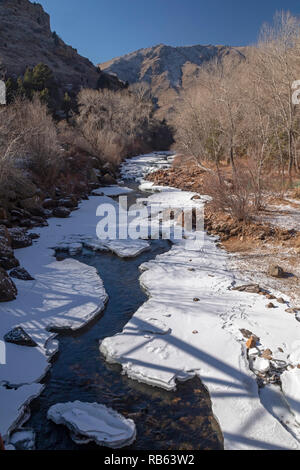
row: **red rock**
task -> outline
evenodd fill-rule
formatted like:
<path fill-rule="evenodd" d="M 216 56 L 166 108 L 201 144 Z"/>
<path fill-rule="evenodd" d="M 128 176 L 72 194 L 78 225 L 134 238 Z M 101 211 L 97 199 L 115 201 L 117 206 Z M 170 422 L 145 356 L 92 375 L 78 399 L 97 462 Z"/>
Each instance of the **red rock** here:
<path fill-rule="evenodd" d="M 252 335 L 248 340 L 246 344 L 247 349 L 251 349 L 255 347 L 256 347 L 257 342 L 258 338 L 256 336 Z"/>

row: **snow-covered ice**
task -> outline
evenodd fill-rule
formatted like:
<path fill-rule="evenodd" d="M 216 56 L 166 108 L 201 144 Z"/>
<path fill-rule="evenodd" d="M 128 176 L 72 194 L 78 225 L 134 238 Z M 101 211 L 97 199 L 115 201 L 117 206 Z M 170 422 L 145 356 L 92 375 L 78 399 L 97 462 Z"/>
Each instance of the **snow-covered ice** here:
<path fill-rule="evenodd" d="M 3 386 L 0 386 L 0 402 L 1 408 L 0 433 L 5 442 L 8 440 L 10 434 L 16 425 L 18 425 L 24 416 L 26 410 L 26 406 L 30 401 L 38 396 L 43 390 L 44 386 L 40 384 L 34 383 L 34 384 L 22 386 L 15 390 L 10 390 Z"/>
<path fill-rule="evenodd" d="M 121 175 L 124 180 L 133 179 L 142 183 L 146 175 L 155 171 L 159 169 L 169 168 L 175 156 L 172 152 L 165 152 L 154 152 L 146 155 L 142 155 L 125 160 L 121 167 Z"/>
<path fill-rule="evenodd" d="M 123 371 L 132 379 L 168 390 L 174 390 L 177 382 L 198 375 L 209 390 L 213 411 L 222 429 L 226 449 L 300 449 L 299 439 L 275 413 L 270 413 L 274 394 L 268 394 L 266 400 L 261 400 L 256 377 L 252 372 L 247 357 L 245 339 L 239 329 L 248 329 L 260 338 L 260 350 L 270 348 L 274 353 L 274 358 L 280 360 L 284 357 L 287 363 L 300 327 L 294 316 L 288 315 L 285 311 L 288 305 L 278 304 L 274 310 L 267 309 L 266 297 L 232 290 L 232 286 L 245 284 L 243 276 L 229 269 L 229 256 L 215 244 L 216 238 L 204 235 L 203 248 L 194 250 L 182 240 L 177 242 L 170 251 L 141 266 L 140 283 L 149 295 L 149 300 L 142 305 L 120 333 L 101 342 L 100 350 L 109 362 L 121 364 Z M 153 194 L 149 199 L 149 204 L 191 206 L 191 194 L 172 190 Z M 132 160 L 129 173 L 141 177 L 140 168 L 135 168 Z M 267 370 L 270 364 L 268 360 L 257 364 L 259 369 Z M 153 329 L 153 322 L 164 327 L 161 331 Z M 287 412 L 283 418 L 288 420 L 291 415 Z M 204 197 L 197 204 L 203 204 Z M 138 166 L 143 164 L 137 160 Z M 284 400 L 280 390 L 279 395 Z"/>
<path fill-rule="evenodd" d="M 256 379 L 250 372 L 243 343 L 234 339 L 230 317 L 235 315 L 239 316 L 241 323 L 235 326 L 237 332 L 239 327 L 254 326 L 251 321 L 252 304 L 260 315 L 267 310 L 261 297 L 229 290 L 235 278 L 226 269 L 226 253 L 219 250 L 211 238 L 206 237 L 203 253 L 191 252 L 180 246 L 175 246 L 168 252 L 147 263 L 139 281 L 151 297 L 136 313 L 125 327 L 123 332 L 111 338 L 104 339 L 99 347 L 109 362 L 116 362 L 122 365 L 123 370 L 130 378 L 169 390 L 175 390 L 177 380 L 185 380 L 197 374 L 208 388 L 212 401 L 213 411 L 222 428 L 226 449 L 291 449 L 298 448 L 298 443 L 276 419 L 270 415 L 260 401 Z M 158 334 L 148 327 L 149 319 L 160 321 L 171 331 L 164 335 Z M 281 337 L 282 322 L 276 340 L 279 347 L 285 339 Z M 262 337 L 267 341 L 268 329 Z M 195 297 L 199 298 L 200 302 L 194 302 Z M 281 319 L 285 313 L 282 308 Z M 145 335 L 146 330 L 153 332 Z M 294 319 L 293 332 L 296 325 Z"/>
<path fill-rule="evenodd" d="M 14 426 L 23 404 L 28 402 L 42 387 L 39 382 L 50 367 L 49 361 L 58 348 L 58 344 L 51 330 L 78 330 L 96 317 L 104 309 L 107 297 L 103 283 L 95 268 L 88 266 L 73 259 L 67 259 L 63 261 L 56 261 L 54 248 L 75 236 L 67 248 L 76 253 L 81 248 L 77 240 L 95 239 L 97 222 L 96 211 L 100 203 L 116 203 L 110 198 L 104 197 L 92 197 L 80 204 L 80 210 L 73 212 L 69 218 L 63 220 L 55 218 L 49 219 L 49 226 L 34 230 L 41 235 L 30 247 L 17 250 L 16 255 L 22 264 L 36 280 L 26 282 L 16 279 L 18 294 L 16 301 L 0 304 L 0 340 L 3 340 L 5 334 L 17 326 L 21 326 L 37 344 L 37 348 L 27 348 L 5 342 L 6 364 L 0 366 L 0 385 L 8 384 L 19 388 L 17 390 L 1 387 L 1 409 L 5 410 L 5 419 L 0 419 L 0 433 L 5 437 Z"/>
<path fill-rule="evenodd" d="M 141 284 L 150 298 L 135 314 L 120 334 L 104 339 L 99 348 L 109 361 L 121 364 L 124 372 L 133 379 L 169 390 L 174 390 L 177 382 L 198 375 L 209 390 L 213 411 L 222 429 L 226 449 L 300 449 L 299 438 L 291 416 L 299 416 L 299 368 L 282 373 L 283 393 L 277 388 L 275 393 L 269 387 L 259 391 L 255 375 L 250 369 L 242 329 L 248 329 L 260 338 L 260 350 L 271 348 L 275 360 L 296 365 L 299 346 L 294 344 L 299 337 L 300 325 L 295 316 L 284 312 L 288 305 L 276 304 L 276 309 L 267 309 L 265 296 L 230 290 L 233 286 L 246 284 L 241 273 L 231 271 L 228 254 L 216 246 L 216 238 L 203 234 L 203 244 L 201 248 L 183 240 L 176 242 L 170 251 L 141 266 Z M 72 253 L 86 246 L 95 249 L 112 249 L 108 245 L 111 240 L 105 241 L 96 239 L 96 210 L 100 202 L 117 204 L 106 196 L 97 196 L 81 203 L 79 211 L 73 212 L 69 219 L 50 219 L 48 227 L 39 230 L 41 238 L 31 247 L 17 251 L 17 258 L 36 280 L 27 282 L 15 280 L 20 294 L 15 301 L 0 305 L 0 341 L 6 332 L 20 324 L 38 344 L 38 348 L 26 348 L 10 344 L 6 344 L 7 366 L 0 365 L 0 403 L 5 411 L 4 420 L 0 420 L 0 433 L 6 438 L 24 412 L 25 404 L 41 392 L 42 386 L 38 382 L 49 367 L 49 359 L 58 346 L 50 330 L 63 328 L 78 329 L 94 318 L 104 306 L 107 297 L 102 282 L 95 269 L 73 260 L 55 261 L 53 248 L 60 246 Z M 137 157 L 125 163 L 122 169 L 123 178 L 136 179 L 142 183 L 145 175 L 170 161 L 173 157 L 165 153 Z M 205 198 L 190 202 L 193 194 L 169 188 L 150 197 L 148 202 L 158 206 L 171 205 L 180 206 L 203 205 Z M 129 246 L 120 246 L 118 241 L 114 252 L 120 256 Z M 5 384 L 18 385 L 17 390 L 5 388 Z M 288 404 L 282 412 L 281 402 Z M 84 417 L 83 426 L 88 423 Z"/>
<path fill-rule="evenodd" d="M 71 436 L 76 443 L 86 443 L 94 441 L 97 445 L 115 448 L 121 448 L 125 446 L 129 446 L 136 439 L 136 428 L 133 420 L 125 418 L 114 410 L 98 403 L 85 403 L 78 401 L 58 404 L 53 406 L 48 410 L 47 417 L 57 424 L 62 424 L 67 426 L 71 432 Z"/>
<path fill-rule="evenodd" d="M 148 250 L 150 246 L 149 242 L 141 239 L 133 240 L 129 239 L 119 240 L 101 240 L 97 238 L 92 239 L 83 240 L 82 244 L 73 242 L 72 240 L 69 244 L 66 240 L 61 244 L 57 246 L 57 249 L 63 251 L 68 251 L 70 255 L 78 253 L 80 251 L 74 249 L 74 246 L 81 246 L 81 251 L 83 246 L 94 251 L 110 251 L 115 254 L 121 258 L 130 258 L 135 257 L 139 255 L 143 252 Z M 74 236 L 70 238 L 74 241 Z M 80 240 L 82 237 L 79 237 Z"/>
<path fill-rule="evenodd" d="M 98 190 L 94 190 L 93 193 L 95 195 L 103 195 L 113 197 L 115 197 L 128 194 L 134 191 L 132 189 L 125 186 L 117 185 L 111 185 L 113 186 L 102 187 L 102 188 Z"/>

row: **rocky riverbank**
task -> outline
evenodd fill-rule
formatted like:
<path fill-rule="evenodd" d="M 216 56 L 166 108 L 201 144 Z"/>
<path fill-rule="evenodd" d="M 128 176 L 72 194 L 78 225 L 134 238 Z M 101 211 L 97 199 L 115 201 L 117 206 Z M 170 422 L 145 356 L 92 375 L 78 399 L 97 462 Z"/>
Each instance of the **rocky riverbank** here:
<path fill-rule="evenodd" d="M 205 206 L 205 228 L 208 234 L 217 236 L 221 247 L 233 255 L 233 263 L 240 269 L 249 275 L 249 279 L 255 282 L 258 278 L 266 282 L 292 297 L 296 305 L 300 304 L 300 265 L 299 261 L 300 251 L 300 207 L 299 190 L 290 190 L 283 196 L 270 193 L 266 199 L 265 207 L 260 212 L 247 222 L 239 221 L 221 210 L 217 210 L 209 202 Z M 194 161 L 185 157 L 177 156 L 174 161 L 173 167 L 169 169 L 161 169 L 148 175 L 146 179 L 156 186 L 160 185 L 177 188 L 186 191 L 194 191 L 201 194 L 205 194 L 205 183 L 206 173 L 196 165 Z M 280 265 L 287 274 L 285 277 L 275 279 L 267 274 L 272 265 Z"/>

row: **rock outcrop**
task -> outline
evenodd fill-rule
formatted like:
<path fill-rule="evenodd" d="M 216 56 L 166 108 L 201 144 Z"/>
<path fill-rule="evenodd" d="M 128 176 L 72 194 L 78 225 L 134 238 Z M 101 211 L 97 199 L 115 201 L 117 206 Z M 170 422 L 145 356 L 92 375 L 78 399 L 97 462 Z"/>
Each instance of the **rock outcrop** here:
<path fill-rule="evenodd" d="M 3 268 L 0 268 L 0 302 L 5 302 L 10 301 L 15 299 L 17 295 L 17 289 L 14 283 L 7 273 Z"/>
<path fill-rule="evenodd" d="M 14 329 L 10 331 L 4 336 L 4 340 L 9 343 L 11 343 L 22 346 L 35 347 L 37 346 L 37 344 L 26 332 L 22 327 L 15 327 Z"/>
<path fill-rule="evenodd" d="M 77 91 L 82 87 L 97 88 L 95 87 L 117 89 L 124 85 L 116 78 L 104 73 L 87 59 L 79 55 L 77 50 L 66 44 L 56 33 L 51 31 L 50 24 L 50 17 L 39 3 L 32 3 L 28 0 L 0 0 L 0 78 L 17 77 L 24 74 L 27 67 L 33 67 L 39 63 L 43 63 L 49 66 L 53 72 L 58 85 L 65 91 Z"/>

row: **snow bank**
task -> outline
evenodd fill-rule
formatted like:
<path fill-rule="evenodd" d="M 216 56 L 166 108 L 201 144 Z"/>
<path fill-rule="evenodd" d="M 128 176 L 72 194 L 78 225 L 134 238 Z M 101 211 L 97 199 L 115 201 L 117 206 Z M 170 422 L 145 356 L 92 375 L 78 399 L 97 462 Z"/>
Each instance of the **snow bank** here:
<path fill-rule="evenodd" d="M 126 419 L 121 415 L 112 409 L 97 403 L 85 403 L 78 401 L 71 403 L 57 404 L 51 407 L 48 411 L 47 417 L 56 423 L 66 425 L 71 432 L 71 437 L 77 443 L 86 443 L 94 441 L 97 445 L 115 448 L 113 449 L 129 446 L 136 439 L 136 428 L 134 422 L 130 419 Z"/>
<path fill-rule="evenodd" d="M 279 304 L 275 310 L 266 309 L 267 301 L 263 296 L 230 290 L 233 286 L 243 284 L 243 280 L 239 274 L 228 271 L 228 254 L 216 247 L 215 238 L 204 235 L 202 250 L 194 250 L 182 240 L 172 247 L 170 251 L 143 265 L 140 281 L 150 299 L 140 307 L 121 333 L 102 341 L 100 349 L 109 362 L 122 364 L 123 372 L 133 379 L 169 390 L 174 390 L 177 382 L 198 375 L 209 390 L 214 413 L 222 429 L 226 449 L 300 449 L 299 443 L 295 438 L 266 407 L 260 399 L 256 378 L 249 368 L 244 339 L 240 331 L 241 327 L 247 329 L 261 338 L 261 346 L 279 352 L 279 346 L 284 352 L 284 357 L 288 357 L 298 324 L 294 317 L 286 314 L 286 305 Z M 191 205 L 191 194 L 180 191 L 172 191 L 152 195 L 149 202 Z M 160 331 L 153 328 L 152 324 L 163 325 Z"/>
<path fill-rule="evenodd" d="M 7 388 L 0 386 L 0 400 L 1 408 L 0 433 L 5 442 L 7 441 L 11 432 L 17 424 L 19 424 L 26 412 L 26 407 L 28 403 L 42 392 L 44 386 L 40 384 L 32 384 L 20 387 L 16 390 L 8 390 Z"/>
<path fill-rule="evenodd" d="M 281 379 L 282 385 L 282 389 L 287 400 L 289 406 L 298 424 L 300 425 L 300 371 L 299 367 L 294 369 L 290 370 L 283 373 Z"/>
<path fill-rule="evenodd" d="M 77 253 L 80 245 L 82 251 L 82 246 L 83 246 L 94 251 L 110 251 L 118 256 L 122 258 L 130 258 L 135 257 L 142 253 L 150 248 L 150 243 L 144 240 L 139 239 L 135 240 L 128 239 L 122 240 L 110 240 L 91 239 L 87 240 L 82 240 L 82 244 L 80 243 L 74 243 L 72 240 L 69 244 L 66 240 L 61 244 L 57 246 L 57 250 L 66 251 L 71 255 L 76 253 L 74 247 L 77 247 Z M 74 236 L 70 238 L 74 241 Z"/>
<path fill-rule="evenodd" d="M 98 195 L 102 196 L 103 195 L 112 197 L 116 197 L 121 195 L 125 195 L 130 193 L 134 190 L 125 186 L 113 185 L 112 186 L 104 187 L 98 190 L 94 190 L 93 193 L 94 195 Z"/>
<path fill-rule="evenodd" d="M 53 248 L 76 234 L 69 251 L 79 250 L 78 239 L 92 239 L 96 237 L 96 226 L 98 221 L 96 210 L 100 203 L 113 203 L 112 199 L 105 197 L 92 197 L 80 204 L 80 210 L 72 213 L 68 219 L 49 219 L 49 226 L 35 230 L 41 237 L 30 247 L 17 250 L 17 256 L 21 264 L 36 280 L 28 282 L 15 279 L 19 294 L 15 301 L 0 304 L 0 340 L 3 340 L 5 333 L 20 325 L 38 345 L 34 348 L 28 348 L 5 342 L 6 356 L 6 364 L 0 366 L 0 385 L 9 384 L 18 388 L 17 390 L 1 387 L 1 427 L 0 432 L 5 436 L 14 426 L 23 404 L 27 403 L 43 388 L 38 383 L 50 367 L 49 361 L 59 347 L 51 330 L 78 330 L 92 320 L 103 310 L 107 297 L 102 281 L 95 269 L 70 258 L 60 262 L 55 260 Z M 2 418 L 4 412 L 6 419 Z"/>
<path fill-rule="evenodd" d="M 121 167 L 121 175 L 124 180 L 129 179 L 134 179 L 137 181 L 143 182 L 144 177 L 148 174 L 153 172 L 159 169 L 169 168 L 175 156 L 172 152 L 155 152 L 145 155 L 143 155 L 127 159 Z"/>

